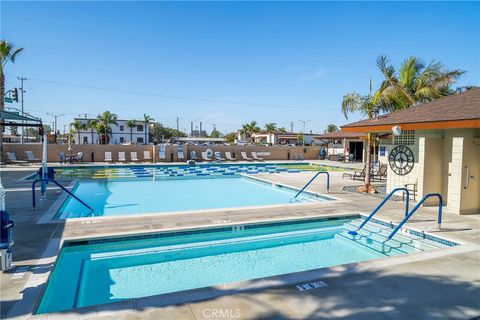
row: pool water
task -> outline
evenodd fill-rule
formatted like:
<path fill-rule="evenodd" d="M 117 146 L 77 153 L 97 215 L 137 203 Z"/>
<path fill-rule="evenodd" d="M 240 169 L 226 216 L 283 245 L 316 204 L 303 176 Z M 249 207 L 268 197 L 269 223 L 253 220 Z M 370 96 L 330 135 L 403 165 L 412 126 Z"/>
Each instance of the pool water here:
<path fill-rule="evenodd" d="M 231 282 L 254 279 L 391 256 L 440 248 L 443 244 L 408 235 L 397 235 L 385 244 L 385 238 L 392 229 L 372 222 L 357 236 L 348 235 L 347 231 L 357 227 L 361 220 L 355 215 L 344 218 L 317 219 L 302 221 L 292 221 L 188 231 L 179 231 L 132 238 L 103 239 L 67 244 L 61 251 L 36 313 L 45 313 L 124 300 L 218 285 Z"/>
<path fill-rule="evenodd" d="M 183 211 L 224 208 L 270 205 L 290 204 L 296 193 L 293 189 L 275 187 L 270 184 L 259 182 L 251 178 L 234 175 L 235 176 L 212 177 L 182 177 L 123 180 L 119 181 L 105 180 L 80 180 L 72 192 L 94 209 L 93 213 L 74 198 L 70 197 L 66 200 L 55 217 L 59 219 L 93 216 L 114 216 Z M 326 197 L 314 197 L 304 192 L 294 202 L 302 202 L 323 201 L 331 199 Z"/>

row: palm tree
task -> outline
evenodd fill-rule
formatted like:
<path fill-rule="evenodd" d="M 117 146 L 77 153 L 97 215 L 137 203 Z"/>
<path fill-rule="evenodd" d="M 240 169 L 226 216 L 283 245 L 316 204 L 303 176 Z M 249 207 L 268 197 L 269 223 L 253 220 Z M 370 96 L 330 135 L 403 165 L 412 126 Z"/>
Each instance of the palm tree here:
<path fill-rule="evenodd" d="M 287 131 L 285 127 L 282 127 L 278 129 L 277 132 L 282 133 L 286 133 Z"/>
<path fill-rule="evenodd" d="M 276 123 L 269 123 L 265 124 L 264 128 L 266 133 L 272 134 L 271 133 L 277 132 L 277 127 Z"/>
<path fill-rule="evenodd" d="M 112 131 L 110 125 L 113 124 L 117 125 L 117 115 L 110 112 L 110 111 L 106 111 L 97 116 L 97 127 L 96 125 L 97 132 L 102 132 L 103 134 L 103 138 L 102 136 L 101 141 L 103 141 L 103 144 L 107 144 L 110 135 Z"/>
<path fill-rule="evenodd" d="M 14 45 L 2 39 L 0 42 L 0 92 L 2 99 L 0 99 L 0 110 L 4 110 L 4 106 L 5 86 L 5 81 L 4 68 L 8 61 L 14 63 L 16 58 L 19 53 L 23 51 L 23 48 L 15 48 Z"/>
<path fill-rule="evenodd" d="M 327 127 L 326 132 L 330 133 L 333 132 L 338 131 L 338 127 L 334 124 L 329 124 Z"/>
<path fill-rule="evenodd" d="M 76 133 L 78 137 L 77 144 L 80 144 L 80 131 L 86 129 L 86 124 L 85 124 L 78 120 L 75 120 L 71 125 Z"/>
<path fill-rule="evenodd" d="M 137 121 L 135 120 L 128 120 L 126 123 L 127 128 L 131 129 L 130 130 L 131 141 L 133 144 L 133 127 L 134 129 L 137 125 Z"/>
<path fill-rule="evenodd" d="M 240 131 L 243 134 L 245 134 L 247 139 L 249 139 L 250 138 L 252 133 L 261 131 L 259 130 L 261 129 L 257 126 L 257 122 L 256 121 L 252 121 L 249 123 L 247 123 L 243 125 Z"/>
<path fill-rule="evenodd" d="M 383 106 L 380 99 L 379 90 L 372 96 L 372 81 L 370 78 L 370 93 L 367 95 L 363 95 L 353 92 L 346 95 L 343 98 L 341 109 L 346 119 L 348 119 L 348 113 L 360 112 L 369 119 L 378 116 L 379 112 L 383 110 Z M 370 152 L 372 141 L 372 133 L 367 133 L 367 145 L 365 175 L 364 185 L 362 189 L 359 188 L 359 191 L 371 193 L 376 191 L 370 183 L 371 154 Z"/>
<path fill-rule="evenodd" d="M 376 64 L 385 78 L 382 83 L 378 91 L 385 106 L 387 106 L 387 111 L 394 111 L 430 101 L 444 96 L 453 94 L 455 91 L 450 88 L 465 71 L 459 69 L 451 70 L 447 70 L 441 62 L 433 60 L 429 65 L 425 65 L 419 58 L 411 56 L 405 59 L 397 72 L 387 56 L 383 55 L 377 58 Z"/>
<path fill-rule="evenodd" d="M 94 144 L 94 130 L 96 130 L 97 124 L 97 120 L 95 119 L 90 119 L 87 121 L 86 128 L 89 128 L 91 131 L 91 143 Z"/>
<path fill-rule="evenodd" d="M 144 113 L 144 117 L 145 131 L 145 144 L 146 144 L 150 143 L 147 141 L 147 126 L 153 121 L 155 120 L 149 116 L 148 115 Z"/>

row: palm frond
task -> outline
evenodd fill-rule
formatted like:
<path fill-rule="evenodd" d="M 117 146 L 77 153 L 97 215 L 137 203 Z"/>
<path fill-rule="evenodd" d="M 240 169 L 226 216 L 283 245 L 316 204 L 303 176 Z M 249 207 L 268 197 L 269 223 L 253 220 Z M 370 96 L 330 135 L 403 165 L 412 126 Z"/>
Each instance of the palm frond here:
<path fill-rule="evenodd" d="M 353 92 L 348 94 L 343 97 L 341 108 L 342 112 L 347 120 L 348 118 L 348 114 L 351 113 L 355 112 L 359 110 L 361 105 L 362 105 L 362 97 L 357 93 Z"/>

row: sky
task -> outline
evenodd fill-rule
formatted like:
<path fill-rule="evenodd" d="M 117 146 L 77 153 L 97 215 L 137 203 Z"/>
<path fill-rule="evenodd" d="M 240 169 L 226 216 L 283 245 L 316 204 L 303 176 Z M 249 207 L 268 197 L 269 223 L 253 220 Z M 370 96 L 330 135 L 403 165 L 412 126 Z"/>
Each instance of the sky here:
<path fill-rule="evenodd" d="M 129 2 L 123 1 L 93 2 L 11 2 L 1 1 L 1 37 L 25 49 L 15 62 L 6 67 L 6 89 L 21 86 L 17 77 L 25 77 L 25 111 L 43 118 L 45 123 L 52 123 L 54 118 L 46 113 L 65 114 L 57 118 L 60 131 L 75 117 L 93 117 L 106 110 L 116 113 L 120 119 L 143 118 L 144 113 L 168 126 L 175 127 L 178 116 L 180 130 L 190 131 L 190 121 L 202 121 L 204 130 L 211 131 L 214 125 L 223 133 L 235 130 L 244 123 L 254 120 L 261 126 L 270 121 L 289 130 L 292 121 L 294 131 L 303 130 L 300 120 L 307 120 L 305 131 L 323 132 L 328 124 L 340 125 L 361 119 L 361 115 L 351 115 L 347 121 L 340 111 L 342 96 L 350 92 L 368 93 L 370 77 L 377 87 L 382 78 L 375 64 L 376 57 L 387 54 L 396 67 L 408 56 L 416 56 L 428 63 L 434 59 L 439 60 L 449 69 L 459 68 L 467 71 L 457 85 L 480 85 L 480 2 Z M 18 108 L 21 104 L 6 104 Z"/>

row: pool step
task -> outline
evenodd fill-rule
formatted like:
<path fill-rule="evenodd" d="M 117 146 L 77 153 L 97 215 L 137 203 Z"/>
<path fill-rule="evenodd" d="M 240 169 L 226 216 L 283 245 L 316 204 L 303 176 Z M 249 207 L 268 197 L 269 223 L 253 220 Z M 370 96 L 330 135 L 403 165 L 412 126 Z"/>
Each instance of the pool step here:
<path fill-rule="evenodd" d="M 337 233 L 336 237 L 343 238 L 356 243 L 383 254 L 387 256 L 391 256 L 402 255 L 410 252 L 405 252 L 392 247 L 387 244 L 384 244 L 383 242 L 368 238 L 362 235 L 355 236 L 351 235 L 346 232 Z"/>

